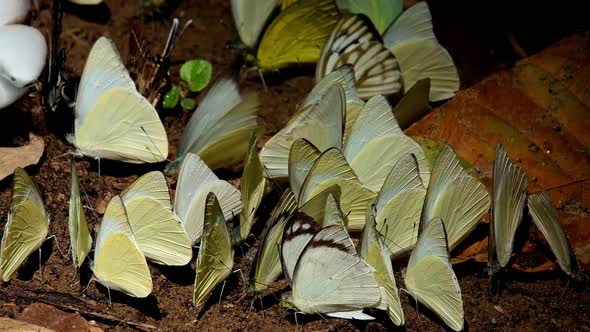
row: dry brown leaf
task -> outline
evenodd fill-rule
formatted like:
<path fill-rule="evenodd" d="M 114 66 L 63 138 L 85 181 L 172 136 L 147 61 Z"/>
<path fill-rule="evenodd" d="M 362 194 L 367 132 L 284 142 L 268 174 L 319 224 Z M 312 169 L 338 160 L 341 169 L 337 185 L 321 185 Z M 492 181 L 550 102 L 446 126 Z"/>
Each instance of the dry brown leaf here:
<path fill-rule="evenodd" d="M 21 167 L 23 168 L 27 166 L 37 164 L 44 152 L 44 143 L 43 138 L 32 133 L 29 133 L 29 144 L 20 147 L 6 148 L 0 148 L 0 181 L 13 173 L 16 167 Z"/>

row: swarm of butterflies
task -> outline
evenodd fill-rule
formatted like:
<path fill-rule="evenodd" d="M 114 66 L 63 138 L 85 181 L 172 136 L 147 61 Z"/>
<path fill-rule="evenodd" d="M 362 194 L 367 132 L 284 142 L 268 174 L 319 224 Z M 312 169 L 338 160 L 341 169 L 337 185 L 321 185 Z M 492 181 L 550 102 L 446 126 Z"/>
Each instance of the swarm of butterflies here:
<path fill-rule="evenodd" d="M 274 182 L 285 181 L 288 185 L 265 223 L 246 289 L 251 295 L 267 290 L 282 273 L 292 289 L 283 295 L 282 304 L 302 313 L 363 320 L 372 319 L 371 310 L 384 310 L 395 325 L 404 325 L 404 315 L 391 261 L 410 256 L 403 274 L 405 291 L 440 317 L 453 331 L 465 328 L 461 291 L 449 259 L 449 252 L 467 238 L 491 207 L 489 271 L 491 275 L 507 267 L 513 254 L 514 237 L 523 215 L 525 200 L 534 222 L 552 247 L 560 267 L 573 278 L 583 278 L 547 193 L 527 196 L 525 172 L 511 161 L 501 145 L 497 147 L 491 199 L 484 185 L 464 169 L 451 147 L 446 146 L 434 157 L 427 155 L 419 144 L 404 133 L 398 119 L 428 108 L 428 102 L 450 98 L 459 87 L 459 79 L 450 55 L 435 39 L 428 7 L 423 1 L 403 11 L 403 1 L 306 0 L 292 1 L 269 0 L 253 3 L 231 0 L 232 11 L 246 59 L 263 72 L 307 62 L 316 62 L 316 84 L 290 121 L 258 151 L 259 130 L 255 121 L 259 104 L 256 94 L 240 92 L 237 80 L 223 76 L 209 90 L 189 120 L 166 172 L 178 177 L 173 201 L 164 173 L 156 170 L 143 175 L 108 203 L 94 241 L 87 224 L 74 159 L 71 165 L 71 189 L 68 219 L 73 266 L 79 268 L 93 250 L 91 265 L 95 280 L 108 289 L 143 298 L 152 293 L 152 281 L 147 261 L 162 265 L 182 266 L 191 263 L 194 246 L 199 246 L 192 303 L 201 309 L 213 291 L 233 273 L 235 247 L 245 242 L 251 234 L 260 204 Z M 168 138 L 155 107 L 163 87 L 162 61 L 147 61 L 149 51 L 132 32 L 132 45 L 144 57 L 127 61 L 137 79 L 133 80 L 112 41 L 99 37 L 89 53 L 74 103 L 75 129 L 68 139 L 76 148 L 75 155 L 133 163 L 164 162 L 168 156 Z M 0 279 L 11 280 L 28 256 L 40 248 L 48 235 L 50 218 L 36 185 L 23 169 L 17 168 L 13 176 L 11 205 L 0 248 Z M 212 171 L 243 161 L 244 165 L 239 190 Z M 169 54 L 178 24 L 175 20 L 163 55 Z M 394 108 L 386 97 L 403 93 Z M 266 29 L 268 19 L 280 7 L 280 11 Z"/>

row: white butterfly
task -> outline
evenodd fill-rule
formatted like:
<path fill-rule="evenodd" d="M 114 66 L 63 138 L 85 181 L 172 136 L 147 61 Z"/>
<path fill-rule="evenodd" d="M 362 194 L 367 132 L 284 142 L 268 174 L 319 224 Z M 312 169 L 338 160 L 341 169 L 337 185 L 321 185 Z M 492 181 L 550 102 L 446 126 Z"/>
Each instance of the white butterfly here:
<path fill-rule="evenodd" d="M 450 250 L 454 249 L 458 244 L 470 234 L 490 207 L 490 197 L 484 185 L 477 179 L 466 172 L 460 164 L 455 152 L 447 145 L 439 154 L 433 167 L 422 212 L 420 228 L 424 228 L 431 220 L 438 217 L 444 221 Z"/>
<path fill-rule="evenodd" d="M 76 146 L 78 153 L 95 158 L 102 158 L 134 163 L 159 162 L 165 160 L 168 154 L 168 140 L 162 123 L 154 107 L 141 95 L 137 91 L 134 83 L 126 69 L 114 44 L 105 37 L 101 37 L 95 43 L 90 52 L 79 84 L 75 110 L 75 123 L 74 134 L 68 137 L 69 141 Z"/>
<path fill-rule="evenodd" d="M 258 98 L 255 93 L 241 94 L 237 82 L 229 77 L 224 77 L 213 85 L 192 115 L 185 127 L 177 149 L 176 160 L 168 166 L 171 172 L 175 172 L 175 168 L 182 161 L 187 153 L 191 152 L 197 155 L 212 169 L 230 166 L 243 160 L 247 152 L 249 139 L 253 131 L 257 131 L 257 113 L 259 106 Z"/>
<path fill-rule="evenodd" d="M 450 263 L 449 258 L 445 226 L 440 218 L 435 218 L 430 221 L 422 232 L 410 257 L 404 279 L 408 292 L 415 298 L 430 309 L 437 315 L 450 327 L 456 331 L 462 330 L 464 325 L 464 316 L 461 292 L 457 279 Z"/>
<path fill-rule="evenodd" d="M 493 186 L 492 209 L 490 225 L 490 233 L 488 243 L 488 259 L 489 275 L 495 274 L 498 270 L 507 266 L 512 256 L 513 246 L 515 234 L 523 215 L 526 196 L 527 181 L 526 175 L 522 169 L 511 161 L 502 145 L 498 145 L 496 149 L 496 158 L 493 165 Z"/>
<path fill-rule="evenodd" d="M 547 192 L 543 191 L 542 193 L 536 194 L 529 196 L 527 204 L 533 220 L 535 224 L 547 240 L 552 251 L 557 259 L 558 264 L 563 271 L 568 275 L 577 280 L 582 280 L 586 279 L 584 272 L 579 268 L 573 251 L 570 246 L 560 221 L 559 214 L 555 207 L 551 202 L 551 198 Z"/>
<path fill-rule="evenodd" d="M 331 225 L 320 230 L 315 221 L 303 214 L 295 214 L 286 225 L 282 241 L 281 254 L 284 269 L 292 288 L 292 292 L 284 298 L 284 305 L 293 306 L 303 313 L 318 313 L 340 318 L 373 319 L 360 311 L 364 308 L 378 306 L 381 302 L 381 290 L 375 278 L 374 271 L 358 254 L 345 228 L 340 225 Z"/>
<path fill-rule="evenodd" d="M 438 43 L 433 31 L 430 11 L 425 1 L 420 1 L 403 12 L 383 34 L 384 46 L 388 48 L 394 55 L 399 64 L 403 86 L 406 92 L 417 82 L 424 78 L 430 78 L 431 83 L 430 96 L 430 101 L 437 101 L 451 98 L 459 88 L 460 82 L 457 69 L 450 55 L 444 47 Z"/>
<path fill-rule="evenodd" d="M 200 240 L 203 232 L 205 214 L 206 200 L 208 193 L 212 192 L 216 195 L 226 220 L 229 220 L 240 213 L 243 206 L 240 193 L 237 189 L 227 182 L 219 179 L 217 177 L 198 156 L 192 153 L 188 153 L 182 163 L 178 179 L 174 204 L 174 210 L 191 242 L 193 245 Z"/>

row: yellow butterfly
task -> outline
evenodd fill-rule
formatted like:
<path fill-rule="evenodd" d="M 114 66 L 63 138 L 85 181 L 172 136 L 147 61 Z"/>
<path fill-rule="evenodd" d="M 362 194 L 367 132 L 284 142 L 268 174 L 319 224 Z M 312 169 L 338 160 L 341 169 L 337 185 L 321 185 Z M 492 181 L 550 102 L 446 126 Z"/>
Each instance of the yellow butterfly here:
<path fill-rule="evenodd" d="M 251 59 L 258 68 L 264 71 L 278 70 L 296 63 L 314 63 L 318 61 L 322 50 L 340 16 L 334 0 L 301 0 L 289 6 L 277 16 L 265 32 L 262 38 L 257 52 L 256 59 Z"/>
<path fill-rule="evenodd" d="M 49 224 L 49 215 L 45 210 L 41 196 L 36 186 L 24 169 L 19 167 L 14 170 L 12 189 L 12 199 L 7 221 L 5 226 L 1 244 L 0 255 L 0 276 L 1 280 L 6 282 L 13 278 L 18 269 L 31 253 L 39 249 L 47 236 Z"/>

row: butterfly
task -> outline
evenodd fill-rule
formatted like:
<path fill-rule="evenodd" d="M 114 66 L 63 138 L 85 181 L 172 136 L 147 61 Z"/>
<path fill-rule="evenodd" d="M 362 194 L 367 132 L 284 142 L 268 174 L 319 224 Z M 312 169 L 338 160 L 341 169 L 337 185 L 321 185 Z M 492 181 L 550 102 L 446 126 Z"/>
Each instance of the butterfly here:
<path fill-rule="evenodd" d="M 430 78 L 431 85 L 430 90 L 430 101 L 438 101 L 451 98 L 459 88 L 460 82 L 457 69 L 451 56 L 445 48 L 438 43 L 433 31 L 431 14 L 426 2 L 420 1 L 403 12 L 383 34 L 383 44 L 394 54 L 399 65 L 404 91 L 408 91 L 415 83 L 425 78 Z"/>
<path fill-rule="evenodd" d="M 371 1 L 359 0 L 336 0 L 336 3 L 339 9 L 344 12 L 354 14 L 363 14 L 367 16 L 380 34 L 384 32 L 398 16 L 402 13 L 403 9 L 404 1 L 400 0 L 375 0 Z"/>
<path fill-rule="evenodd" d="M 254 49 L 259 41 L 260 36 L 267 21 L 273 12 L 278 8 L 281 3 L 281 0 L 265 0 L 259 1 L 235 0 L 231 0 L 231 9 L 235 27 L 238 33 L 241 42 L 246 48 Z"/>
<path fill-rule="evenodd" d="M 251 293 L 260 292 L 266 290 L 270 285 L 274 281 L 279 277 L 282 272 L 279 247 L 282 241 L 285 226 L 289 218 L 297 210 L 297 203 L 293 192 L 288 188 L 281 196 L 277 204 L 273 209 L 267 223 L 267 227 L 263 232 L 262 241 L 256 253 L 252 267 L 247 291 Z"/>
<path fill-rule="evenodd" d="M 234 262 L 234 253 L 231 241 L 230 233 L 222 210 L 214 193 L 209 193 L 206 198 L 205 217 L 203 236 L 199 250 L 197 261 L 197 270 L 194 284 L 193 303 L 196 307 L 202 307 L 206 301 L 213 289 L 223 281 L 231 274 Z"/>
<path fill-rule="evenodd" d="M 558 264 L 565 273 L 576 280 L 583 280 L 587 278 L 584 273 L 578 266 L 574 253 L 569 244 L 566 236 L 561 224 L 558 212 L 551 202 L 550 195 L 544 191 L 540 193 L 531 195 L 527 198 L 527 204 L 534 223 L 541 232 L 549 244 L 552 251 L 557 259 Z"/>
<path fill-rule="evenodd" d="M 127 213 L 129 224 L 138 245 L 148 260 L 164 265 L 182 266 L 188 264 L 192 257 L 192 244 L 172 209 L 167 182 L 162 172 L 152 171 L 141 176 L 120 194 Z"/>
<path fill-rule="evenodd" d="M 340 16 L 334 0 L 300 0 L 284 9 L 272 22 L 262 35 L 254 63 L 261 71 L 269 71 L 281 69 L 293 64 L 314 63 L 319 59 L 321 50 Z"/>
<path fill-rule="evenodd" d="M 400 67 L 393 53 L 380 42 L 378 34 L 374 33 L 359 15 L 348 15 L 342 17 L 334 29 L 328 41 L 324 47 L 316 69 L 315 77 L 317 82 L 335 69 L 346 64 L 351 64 L 354 69 L 359 98 L 367 99 L 376 95 L 391 95 L 400 91 L 402 87 Z"/>
<path fill-rule="evenodd" d="M 112 42 L 105 37 L 101 37 L 94 44 L 88 57 L 78 88 L 75 109 L 75 118 L 74 133 L 68 136 L 68 140 L 75 145 L 79 154 L 99 159 L 101 158 L 133 163 L 159 162 L 165 160 L 168 154 L 168 141 L 166 133 L 157 113 L 152 105 L 142 96 L 138 93 L 133 82 L 123 64 L 116 48 Z"/>
<path fill-rule="evenodd" d="M 320 99 L 317 103 L 310 105 L 296 113 L 286 125 L 283 129 L 266 142 L 260 152 L 260 158 L 267 171 L 270 178 L 283 178 L 288 176 L 288 161 L 290 148 L 294 141 L 299 138 L 305 138 L 315 146 L 320 152 L 333 147 L 340 148 L 342 145 L 343 128 L 345 119 L 345 103 L 346 103 L 344 91 L 341 86 L 337 84 L 333 84 Z"/>
<path fill-rule="evenodd" d="M 97 281 L 109 290 L 116 290 L 133 297 L 145 298 L 152 292 L 152 280 L 146 259 L 135 238 L 131 229 L 123 202 L 119 196 L 115 196 L 109 201 L 99 229 L 94 250 L 94 261 L 91 268 Z"/>
<path fill-rule="evenodd" d="M 455 153 L 450 146 L 446 145 L 437 158 L 433 167 L 421 216 L 420 228 L 423 229 L 430 221 L 438 217 L 444 221 L 448 240 L 448 246 L 450 250 L 454 248 L 471 233 L 490 206 L 490 197 L 484 185 L 474 177 L 468 174 L 460 164 Z"/>
<path fill-rule="evenodd" d="M 70 245 L 72 253 L 72 258 L 74 266 L 78 268 L 82 265 L 85 259 L 92 247 L 92 238 L 89 231 L 83 205 L 80 196 L 80 190 L 76 167 L 74 159 L 72 159 L 71 166 L 71 193 L 69 203 L 69 209 L 68 222 L 70 237 Z"/>
<path fill-rule="evenodd" d="M 526 175 L 522 169 L 511 161 L 502 145 L 496 146 L 496 158 L 493 165 L 493 183 L 490 230 L 488 244 L 488 260 L 489 274 L 491 276 L 501 269 L 507 266 L 512 256 L 515 233 L 522 219 L 526 195 L 527 182 Z"/>
<path fill-rule="evenodd" d="M 426 189 L 420 176 L 417 160 L 413 154 L 406 154 L 392 168 L 375 200 L 375 228 L 383 238 L 383 242 L 391 258 L 394 259 L 410 251 L 417 239 L 423 203 L 426 195 Z"/>
<path fill-rule="evenodd" d="M 359 250 L 359 254 L 369 265 L 375 269 L 376 280 L 382 289 L 382 301 L 389 317 L 395 325 L 399 326 L 404 324 L 404 315 L 401 306 L 398 290 L 393 272 L 393 268 L 388 250 L 381 236 L 376 228 L 373 206 L 367 206 L 367 212 L 366 223 L 362 233 Z"/>
<path fill-rule="evenodd" d="M 224 77 L 214 84 L 192 115 L 185 127 L 177 149 L 176 159 L 167 168 L 170 174 L 177 172 L 178 165 L 189 152 L 196 154 L 212 169 L 230 166 L 243 160 L 248 150 L 249 139 L 252 132 L 257 132 L 257 112 L 259 108 L 258 96 L 254 93 L 241 94 L 237 82 L 229 77 Z"/>
<path fill-rule="evenodd" d="M 12 198 L 8 215 L 8 219 L 4 227 L 0 250 L 0 277 L 2 281 L 6 282 L 12 279 L 19 268 L 30 255 L 41 247 L 46 238 L 48 233 L 50 217 L 46 211 L 40 193 L 35 184 L 23 168 L 17 167 L 14 171 L 12 183 Z"/>
<path fill-rule="evenodd" d="M 201 240 L 205 219 L 206 198 L 209 192 L 213 192 L 216 196 L 222 209 L 225 220 L 229 220 L 240 213 L 243 207 L 240 193 L 237 189 L 227 182 L 219 179 L 196 154 L 188 153 L 181 165 L 176 188 L 176 192 L 174 204 L 174 211 L 180 220 L 183 227 L 190 241 L 193 245 Z"/>
<path fill-rule="evenodd" d="M 366 206 L 374 201 L 376 194 L 361 183 L 342 153 L 336 148 L 330 148 L 322 153 L 308 173 L 301 187 L 298 202 L 299 206 L 303 205 L 326 189 L 334 185 L 338 185 L 341 190 L 340 204 L 342 209 L 347 216 L 349 230 L 360 231 L 365 223 L 365 212 Z"/>
<path fill-rule="evenodd" d="M 138 92 L 144 96 L 155 108 L 158 104 L 164 90 L 170 83 L 170 79 L 168 71 L 170 64 L 170 54 L 174 45 L 174 42 L 178 34 L 179 21 L 176 17 L 173 21 L 165 46 L 161 55 L 152 55 L 150 50 L 149 43 L 144 36 L 144 30 L 138 19 L 133 19 L 131 25 L 129 43 L 129 51 L 127 59 L 127 66 L 129 69 L 130 75 L 134 80 L 136 84 Z"/>
<path fill-rule="evenodd" d="M 281 257 L 285 273 L 293 291 L 283 297 L 283 305 L 293 307 L 304 313 L 317 313 L 339 318 L 372 319 L 372 317 L 362 313 L 363 308 L 378 306 L 381 302 L 381 290 L 376 280 L 374 271 L 358 254 L 348 234 L 342 225 L 334 225 L 321 228 L 318 224 L 305 214 L 300 213 L 293 215 L 285 227 L 282 240 Z"/>
<path fill-rule="evenodd" d="M 251 137 L 240 183 L 240 188 L 242 199 L 244 205 L 240 214 L 240 221 L 239 225 L 235 230 L 233 237 L 237 243 L 244 241 L 249 235 L 252 227 L 255 221 L 255 217 L 256 213 L 264 195 L 266 187 L 266 180 L 262 166 L 258 155 L 257 144 L 257 137 L 253 133 Z"/>
<path fill-rule="evenodd" d="M 440 218 L 433 218 L 422 231 L 410 257 L 404 278 L 408 293 L 435 313 L 452 329 L 456 331 L 462 330 L 464 326 L 464 318 L 463 305 L 460 288 L 455 274 L 450 263 L 445 225 Z"/>

